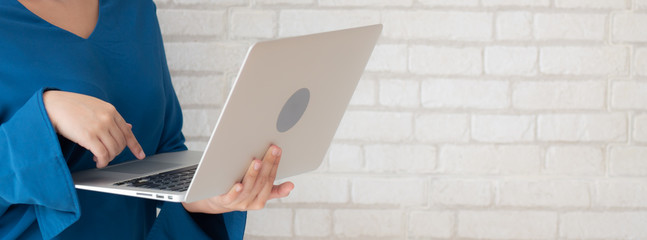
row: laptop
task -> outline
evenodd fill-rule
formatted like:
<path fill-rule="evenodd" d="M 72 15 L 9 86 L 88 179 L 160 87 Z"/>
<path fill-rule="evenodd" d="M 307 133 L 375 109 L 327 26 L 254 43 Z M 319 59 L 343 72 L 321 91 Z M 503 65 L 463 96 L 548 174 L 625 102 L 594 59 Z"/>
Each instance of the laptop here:
<path fill-rule="evenodd" d="M 250 47 L 216 125 L 204 151 L 184 151 L 151 155 L 142 160 L 134 160 L 100 169 L 90 169 L 72 174 L 76 188 L 80 189 L 174 202 L 192 202 L 226 193 L 236 182 L 240 182 L 254 157 L 260 160 L 271 143 L 282 148 L 282 157 L 277 173 L 277 180 L 315 170 L 322 162 L 382 30 L 382 24 L 373 25 L 316 34 L 259 42 Z"/>

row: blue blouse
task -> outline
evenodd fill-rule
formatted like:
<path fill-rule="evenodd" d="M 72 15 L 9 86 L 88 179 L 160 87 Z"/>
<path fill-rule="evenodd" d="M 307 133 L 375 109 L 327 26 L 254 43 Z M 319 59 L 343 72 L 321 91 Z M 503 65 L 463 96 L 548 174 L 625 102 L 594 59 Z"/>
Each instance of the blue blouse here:
<path fill-rule="evenodd" d="M 57 134 L 52 127 L 42 101 L 42 93 L 49 88 L 90 95 L 113 104 L 126 121 L 132 124 L 134 133 L 147 155 L 166 152 L 187 150 L 181 133 L 182 117 L 181 110 L 170 79 L 154 3 L 149 0 L 100 0 L 99 18 L 95 29 L 87 40 L 46 22 L 15 0 L 6 0 L 0 2 L 0 239 L 186 239 L 219 238 L 242 239 L 246 217 L 244 211 L 215 215 L 187 213 L 180 203 L 171 203 L 79 190 L 75 189 L 69 173 L 95 167 L 91 152 Z M 110 163 L 114 164 L 135 159 L 130 150 L 125 150 Z M 160 214 L 156 218 L 156 207 L 162 208 Z"/>

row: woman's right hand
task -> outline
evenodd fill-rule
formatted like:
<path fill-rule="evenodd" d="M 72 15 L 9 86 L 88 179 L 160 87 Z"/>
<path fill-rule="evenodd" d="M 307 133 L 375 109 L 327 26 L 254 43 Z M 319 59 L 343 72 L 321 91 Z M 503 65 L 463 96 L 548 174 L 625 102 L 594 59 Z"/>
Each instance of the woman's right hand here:
<path fill-rule="evenodd" d="M 142 159 L 146 156 L 131 130 L 132 126 L 126 122 L 123 118 L 111 104 L 91 96 L 64 91 L 48 90 L 43 95 L 43 101 L 52 125 L 57 133 L 87 149 L 93 153 L 97 168 L 103 168 L 127 147 L 138 159 Z"/>

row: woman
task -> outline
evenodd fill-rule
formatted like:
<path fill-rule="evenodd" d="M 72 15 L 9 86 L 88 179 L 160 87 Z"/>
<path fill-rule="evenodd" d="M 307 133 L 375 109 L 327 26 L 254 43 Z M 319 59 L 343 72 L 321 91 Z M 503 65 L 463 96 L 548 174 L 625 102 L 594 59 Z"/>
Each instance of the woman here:
<path fill-rule="evenodd" d="M 287 196 L 294 186 L 289 182 L 277 186 L 273 183 L 281 153 L 277 146 L 271 146 L 262 160 L 254 159 L 242 182 L 234 185 L 228 193 L 198 202 L 177 204 L 86 191 L 76 190 L 71 180 L 70 172 L 122 162 L 158 153 L 187 150 L 181 130 L 182 122 L 181 110 L 171 83 L 153 2 L 148 0 L 8 0 L 0 4 L 0 238 L 51 239 L 157 239 L 242 238 L 246 216 L 244 210 L 263 208 L 267 200 Z M 157 206 L 162 209 L 156 219 Z"/>

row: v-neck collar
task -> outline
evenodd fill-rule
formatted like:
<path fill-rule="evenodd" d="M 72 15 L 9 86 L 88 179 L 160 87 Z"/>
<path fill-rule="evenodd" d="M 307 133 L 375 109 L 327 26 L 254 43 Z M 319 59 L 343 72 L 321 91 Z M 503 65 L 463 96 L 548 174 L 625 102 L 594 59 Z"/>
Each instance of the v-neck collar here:
<path fill-rule="evenodd" d="M 26 7 L 20 2 L 17 0 L 13 0 L 17 4 L 25 11 L 26 11 L 32 16 L 36 18 L 41 22 L 66 33 L 66 34 L 71 35 L 76 38 L 86 41 L 88 41 L 92 39 L 94 35 L 97 35 L 98 30 L 99 30 L 102 17 L 102 6 L 103 0 L 98 0 L 98 13 L 97 20 L 93 29 L 89 36 L 85 38 L 53 24 L 39 16 Z"/>

